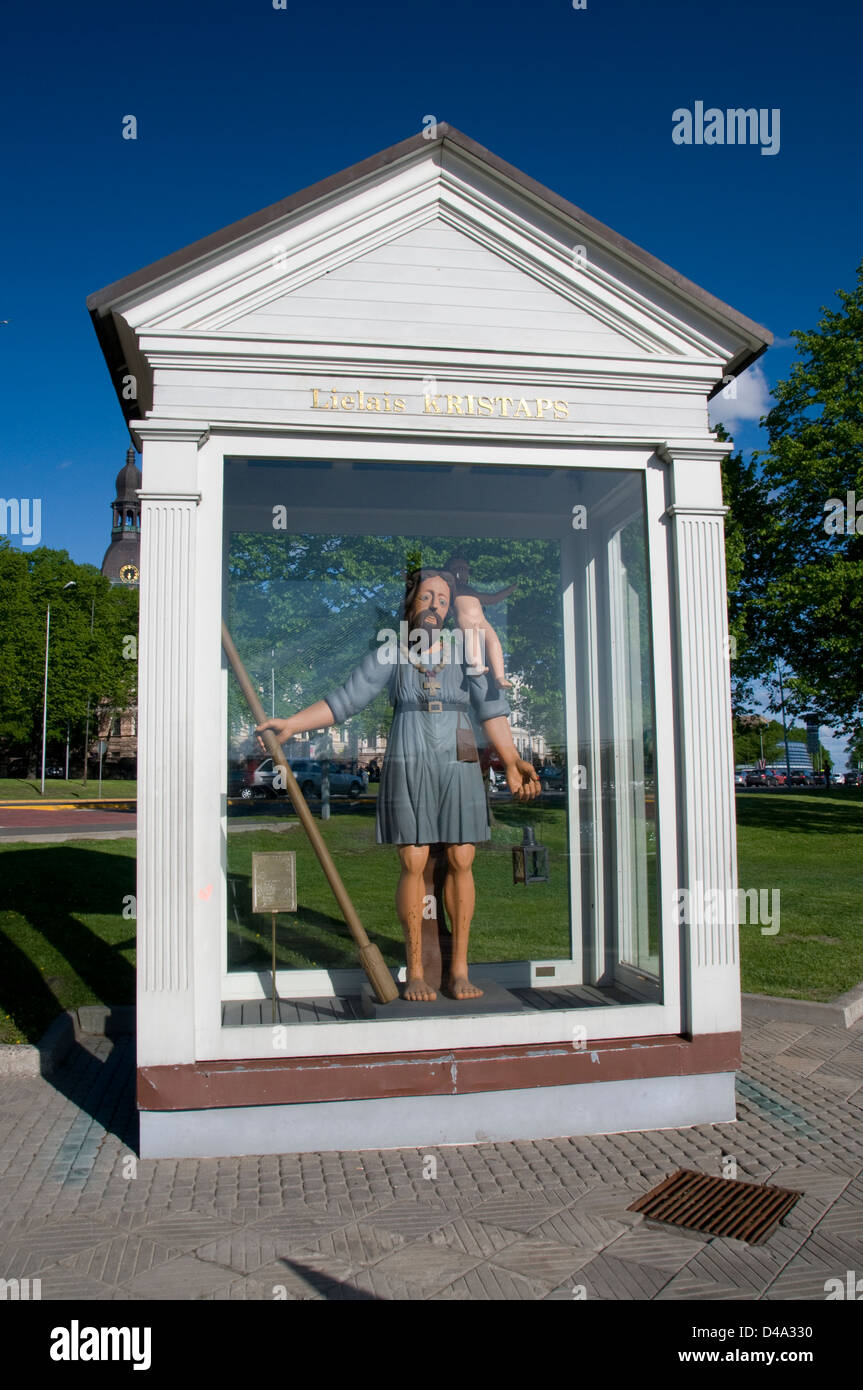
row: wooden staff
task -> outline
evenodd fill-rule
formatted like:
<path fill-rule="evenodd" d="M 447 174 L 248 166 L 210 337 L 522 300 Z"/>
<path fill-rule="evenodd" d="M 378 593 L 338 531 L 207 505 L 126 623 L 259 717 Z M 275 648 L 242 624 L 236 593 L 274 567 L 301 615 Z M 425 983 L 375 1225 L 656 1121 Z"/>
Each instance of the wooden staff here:
<path fill-rule="evenodd" d="M 272 730 L 265 730 L 259 735 L 283 778 L 286 789 L 326 876 L 348 928 L 359 949 L 360 962 L 371 984 L 379 1003 L 384 1004 L 398 998 L 398 989 L 378 947 L 371 943 L 290 767 L 281 745 Z M 266 722 L 267 716 L 237 652 L 224 620 L 222 626 L 222 643 L 229 662 L 257 724 Z"/>

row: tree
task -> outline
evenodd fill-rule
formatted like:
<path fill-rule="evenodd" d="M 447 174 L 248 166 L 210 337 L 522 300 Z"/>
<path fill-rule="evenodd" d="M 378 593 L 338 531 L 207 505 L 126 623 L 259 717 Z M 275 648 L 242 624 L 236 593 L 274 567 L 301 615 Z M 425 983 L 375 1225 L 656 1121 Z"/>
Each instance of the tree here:
<path fill-rule="evenodd" d="M 753 456 L 761 468 L 757 479 L 734 464 L 732 476 L 744 486 L 754 485 L 749 502 L 760 497 L 764 515 L 755 517 L 746 539 L 755 538 L 754 554 L 746 553 L 746 574 L 738 588 L 740 607 L 753 662 L 767 672 L 780 657 L 793 671 L 788 681 L 788 708 L 797 713 L 810 708 L 822 721 L 850 730 L 863 721 L 863 386 L 863 262 L 853 292 L 838 291 L 841 309 L 825 309 L 816 329 L 793 332 L 799 356 L 787 380 L 778 383 L 772 393 L 777 402 L 766 418 L 769 446 Z M 840 510 L 845 524 L 840 531 L 837 520 Z"/>
<path fill-rule="evenodd" d="M 32 769 L 41 744 L 42 712 L 47 606 L 51 605 L 47 740 L 65 740 L 68 726 L 76 743 L 83 739 L 88 701 L 92 711 L 101 700 L 118 709 L 135 702 L 137 667 L 135 644 L 126 640 L 137 636 L 138 591 L 111 585 L 95 566 L 75 564 L 66 552 L 39 547 L 31 551 L 13 548 L 6 538 L 0 538 L 0 747 L 6 752 L 16 748 L 28 753 Z M 72 580 L 75 588 L 63 589 Z"/>
<path fill-rule="evenodd" d="M 377 635 L 382 629 L 395 630 L 406 570 L 418 565 L 444 565 L 457 545 L 451 537 L 376 536 L 233 532 L 229 558 L 228 625 L 252 681 L 268 693 L 274 683 L 277 716 L 314 702 L 339 685 L 367 652 L 380 646 Z M 559 611 L 559 548 L 556 542 L 541 540 L 496 540 L 463 538 L 456 543 L 470 563 L 472 585 L 489 592 L 514 583 L 517 587 L 504 609 L 491 607 L 488 614 L 508 654 L 510 673 L 520 675 L 520 713 L 554 746 L 563 743 L 562 620 Z M 388 730 L 391 712 L 385 694 L 355 718 L 362 734 Z M 233 681 L 229 686 L 229 724 L 234 740 L 248 733 L 249 713 Z"/>
<path fill-rule="evenodd" d="M 770 660 L 761 643 L 757 618 L 753 610 L 764 583 L 765 570 L 769 563 L 769 546 L 766 522 L 769 513 L 768 488 L 760 477 L 755 462 L 739 454 L 727 456 L 722 463 L 723 501 L 729 509 L 725 519 L 725 547 L 732 699 L 735 710 L 745 710 L 752 701 L 754 683 L 762 679 Z M 718 439 L 727 440 L 729 436 L 720 423 L 716 430 Z"/>

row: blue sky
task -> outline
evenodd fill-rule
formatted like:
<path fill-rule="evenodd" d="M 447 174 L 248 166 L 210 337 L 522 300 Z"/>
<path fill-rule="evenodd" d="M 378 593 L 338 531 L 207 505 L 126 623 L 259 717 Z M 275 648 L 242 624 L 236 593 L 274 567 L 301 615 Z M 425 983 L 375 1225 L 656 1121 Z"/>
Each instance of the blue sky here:
<path fill-rule="evenodd" d="M 434 4 L 373 0 L 363 6 L 264 0 L 149 0 L 144 8 L 92 0 L 83 8 L 50 0 L 6 11 L 2 120 L 4 285 L 0 308 L 4 403 L 0 455 L 0 495 L 43 497 L 42 542 L 98 565 L 108 542 L 113 481 L 130 441 L 84 304 L 88 294 L 159 257 L 418 131 L 426 114 L 448 121 L 772 331 L 778 341 L 723 410 L 739 447 L 757 447 L 768 386 L 787 373 L 794 358 L 790 329 L 812 327 L 837 288 L 851 288 L 863 252 L 860 166 L 862 17 L 849 0 L 734 0 L 717 7 L 689 1 L 590 0 L 577 11 L 570 0 L 439 0 Z M 780 110 L 780 152 L 762 156 L 759 146 L 677 145 L 671 140 L 673 111 L 707 106 Z M 137 116 L 138 140 L 122 139 L 123 116 Z"/>

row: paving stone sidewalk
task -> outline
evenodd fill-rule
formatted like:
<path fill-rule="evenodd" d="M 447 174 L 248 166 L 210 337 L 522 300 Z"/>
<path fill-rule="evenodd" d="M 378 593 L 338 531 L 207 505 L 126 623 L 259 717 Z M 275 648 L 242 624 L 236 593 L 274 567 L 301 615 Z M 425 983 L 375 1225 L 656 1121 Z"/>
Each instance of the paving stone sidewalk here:
<path fill-rule="evenodd" d="M 42 1300 L 259 1299 L 571 1300 L 575 1296 L 607 1300 L 823 1300 L 825 1280 L 863 1269 L 863 1022 L 848 1030 L 752 1019 L 745 1021 L 737 1123 L 644 1133 L 418 1150 L 194 1160 L 137 1160 L 133 1039 L 83 1038 L 55 1077 L 0 1081 L 0 1279 L 40 1278 Z M 627 1205 L 681 1165 L 721 1176 L 724 1156 L 735 1159 L 738 1177 L 801 1189 L 806 1195 L 763 1246 L 672 1231 L 626 1211 Z"/>

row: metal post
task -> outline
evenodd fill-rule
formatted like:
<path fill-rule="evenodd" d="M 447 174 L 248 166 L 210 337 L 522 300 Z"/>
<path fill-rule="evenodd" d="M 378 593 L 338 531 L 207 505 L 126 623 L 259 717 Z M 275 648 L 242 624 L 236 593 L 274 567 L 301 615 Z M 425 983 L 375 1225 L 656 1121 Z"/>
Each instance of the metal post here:
<path fill-rule="evenodd" d="M 99 739 L 99 779 L 98 796 L 100 800 L 102 796 L 102 767 L 104 740 Z"/>
<path fill-rule="evenodd" d="M 329 733 L 325 735 L 324 750 L 324 758 L 321 763 L 321 819 L 325 821 L 330 819 L 330 763 L 331 743 Z"/>
<path fill-rule="evenodd" d="M 90 711 L 90 696 L 88 693 L 85 736 L 84 759 L 83 786 L 86 786 L 88 775 L 89 735 Z M 95 598 L 92 599 L 91 604 L 90 637 L 93 635 Z"/>
<path fill-rule="evenodd" d="M 68 783 L 69 773 L 70 740 L 70 726 L 67 720 L 66 760 L 65 758 L 65 779 Z"/>
<path fill-rule="evenodd" d="M 276 914 L 274 910 L 272 914 L 272 1021 L 275 1025 L 278 1016 L 277 1005 L 276 956 Z"/>
<path fill-rule="evenodd" d="M 786 759 L 787 781 L 786 785 L 790 786 L 791 773 L 790 766 L 790 757 L 788 744 L 787 729 L 784 701 L 784 690 L 779 662 L 777 659 L 777 670 L 780 686 L 780 695 L 784 740 Z"/>
<path fill-rule="evenodd" d="M 41 772 L 41 794 L 44 798 L 45 790 L 46 733 L 47 719 L 47 696 L 48 674 L 50 627 L 50 602 L 47 606 L 46 619 L 46 629 L 44 675 L 43 698 L 42 747 Z"/>

